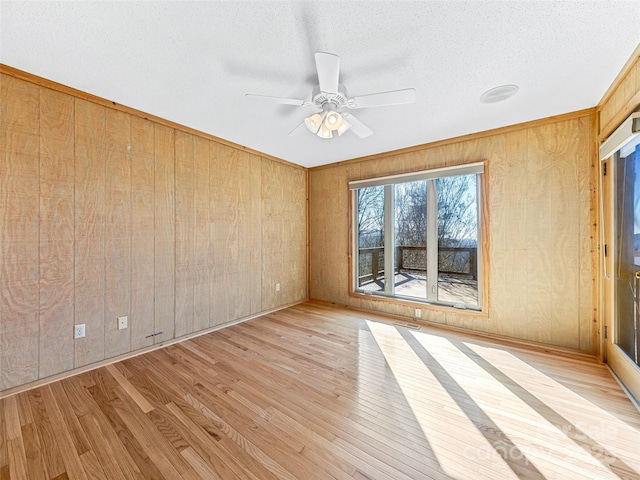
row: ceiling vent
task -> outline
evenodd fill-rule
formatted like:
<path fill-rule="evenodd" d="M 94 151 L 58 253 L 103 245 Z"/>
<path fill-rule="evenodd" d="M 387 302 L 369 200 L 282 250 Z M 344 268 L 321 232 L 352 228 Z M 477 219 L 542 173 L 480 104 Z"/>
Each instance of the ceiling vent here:
<path fill-rule="evenodd" d="M 491 89 L 482 94 L 480 98 L 481 103 L 489 104 L 496 103 L 506 100 L 514 95 L 519 91 L 519 87 L 516 85 L 503 85 Z"/>

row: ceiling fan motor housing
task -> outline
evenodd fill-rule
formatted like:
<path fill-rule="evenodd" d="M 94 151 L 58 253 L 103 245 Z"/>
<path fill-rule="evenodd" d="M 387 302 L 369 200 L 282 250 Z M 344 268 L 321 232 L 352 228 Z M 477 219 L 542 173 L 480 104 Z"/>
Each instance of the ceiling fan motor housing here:
<path fill-rule="evenodd" d="M 312 94 L 312 105 L 320 110 L 335 110 L 339 108 L 346 107 L 348 100 L 346 88 L 342 85 L 339 85 L 338 92 L 335 93 L 321 92 L 319 86 L 314 87 Z"/>

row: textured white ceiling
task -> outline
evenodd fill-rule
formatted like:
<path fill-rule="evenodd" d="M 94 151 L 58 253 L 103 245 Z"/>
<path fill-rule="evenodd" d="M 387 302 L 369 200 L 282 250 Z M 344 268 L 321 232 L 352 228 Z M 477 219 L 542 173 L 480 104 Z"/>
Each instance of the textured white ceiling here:
<path fill-rule="evenodd" d="M 378 153 L 595 106 L 640 41 L 640 1 L 436 1 L 296 2 L 287 1 L 129 2 L 28 2 L 0 1 L 0 62 L 307 167 Z M 313 52 L 326 51 L 341 56 L 341 80 L 351 96 L 411 87 L 416 88 L 416 104 L 358 110 L 355 114 L 375 132 L 364 140 L 351 133 L 326 141 L 303 129 L 288 135 L 313 110 L 309 107 L 264 104 L 243 97 L 248 93 L 308 99 L 316 80 Z M 501 84 L 518 84 L 520 92 L 506 102 L 488 105 L 478 102 L 482 92 Z"/>

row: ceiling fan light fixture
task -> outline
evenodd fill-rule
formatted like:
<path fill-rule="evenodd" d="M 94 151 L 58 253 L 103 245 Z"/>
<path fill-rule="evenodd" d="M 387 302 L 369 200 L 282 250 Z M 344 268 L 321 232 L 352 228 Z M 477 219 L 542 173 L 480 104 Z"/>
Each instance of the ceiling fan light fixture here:
<path fill-rule="evenodd" d="M 331 129 L 330 129 L 326 126 L 326 122 L 323 122 L 320 127 L 317 133 L 318 136 L 325 139 L 329 139 L 333 137 L 333 134 Z"/>
<path fill-rule="evenodd" d="M 325 119 L 324 124 L 330 131 L 335 131 L 339 129 L 343 123 L 343 117 L 338 112 L 334 111 L 329 111 Z"/>
<path fill-rule="evenodd" d="M 313 133 L 318 133 L 320 129 L 323 124 L 324 114 L 315 113 L 306 118 L 305 119 L 305 124 L 309 130 Z"/>
<path fill-rule="evenodd" d="M 344 118 L 340 126 L 337 130 L 338 135 L 341 136 L 351 128 L 351 124 L 347 122 Z"/>

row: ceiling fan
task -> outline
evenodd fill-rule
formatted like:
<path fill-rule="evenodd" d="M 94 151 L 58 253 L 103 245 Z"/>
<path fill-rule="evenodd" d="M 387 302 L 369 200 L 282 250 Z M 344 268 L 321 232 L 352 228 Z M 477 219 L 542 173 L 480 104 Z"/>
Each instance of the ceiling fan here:
<path fill-rule="evenodd" d="M 324 52 L 314 53 L 319 84 L 313 89 L 311 101 L 253 94 L 246 94 L 246 97 L 262 100 L 272 103 L 315 108 L 316 112 L 309 116 L 297 127 L 290 134 L 304 124 L 311 132 L 325 139 L 332 138 L 335 132 L 340 136 L 350 130 L 361 138 L 366 138 L 374 132 L 347 110 L 413 103 L 417 99 L 413 88 L 382 92 L 349 98 L 345 87 L 339 83 L 339 76 L 340 60 L 338 55 Z"/>

